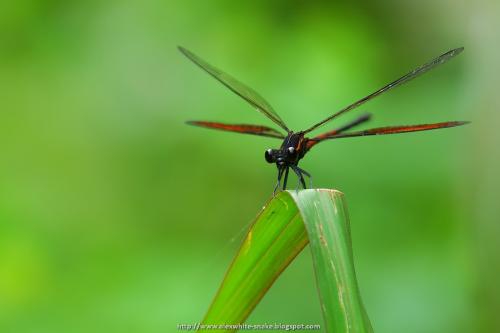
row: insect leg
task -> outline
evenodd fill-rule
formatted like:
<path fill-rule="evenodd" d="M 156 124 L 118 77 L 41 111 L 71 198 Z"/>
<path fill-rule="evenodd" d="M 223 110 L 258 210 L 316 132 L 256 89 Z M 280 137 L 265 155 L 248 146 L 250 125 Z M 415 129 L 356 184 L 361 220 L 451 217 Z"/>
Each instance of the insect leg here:
<path fill-rule="evenodd" d="M 288 178 L 289 168 L 287 165 L 285 172 L 283 185 L 282 190 L 286 190 L 287 180 Z"/>
<path fill-rule="evenodd" d="M 277 183 L 276 184 L 273 191 L 273 197 L 276 193 L 276 191 L 279 187 L 283 173 L 283 168 L 279 168 Z"/>
<path fill-rule="evenodd" d="M 297 168 L 302 174 L 306 175 L 309 179 L 310 188 L 313 188 L 313 182 L 311 174 L 302 169 L 297 166 Z"/>
<path fill-rule="evenodd" d="M 299 184 L 302 184 L 302 186 L 305 190 L 306 189 L 306 185 L 302 174 L 299 168 L 295 166 L 291 166 L 293 170 L 297 175 L 299 179 L 300 183 L 297 184 L 296 192 L 299 188 Z"/>

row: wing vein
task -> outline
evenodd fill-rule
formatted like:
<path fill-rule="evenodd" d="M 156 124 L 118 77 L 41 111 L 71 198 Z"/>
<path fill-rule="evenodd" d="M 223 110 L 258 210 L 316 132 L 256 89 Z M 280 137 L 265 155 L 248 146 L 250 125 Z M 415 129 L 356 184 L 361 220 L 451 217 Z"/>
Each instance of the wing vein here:
<path fill-rule="evenodd" d="M 413 79 L 423 74 L 441 64 L 443 64 L 463 51 L 463 47 L 461 47 L 447 52 L 425 64 L 415 69 L 398 79 L 386 85 L 378 90 L 355 102 L 335 113 L 304 131 L 306 133 L 312 131 L 328 122 L 344 113 L 354 109 L 362 105 L 368 101 L 388 91 Z"/>
<path fill-rule="evenodd" d="M 259 94 L 254 90 L 221 70 L 211 65 L 190 51 L 182 47 L 178 47 L 181 52 L 190 60 L 237 95 L 243 99 L 279 126 L 288 132 L 290 131 L 282 119 L 274 110 L 270 104 Z"/>

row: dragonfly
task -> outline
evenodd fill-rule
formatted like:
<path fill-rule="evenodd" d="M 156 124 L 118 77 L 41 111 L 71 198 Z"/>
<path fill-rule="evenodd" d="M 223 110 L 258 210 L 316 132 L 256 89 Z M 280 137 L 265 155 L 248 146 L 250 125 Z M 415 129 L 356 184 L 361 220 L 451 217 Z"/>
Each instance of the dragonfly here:
<path fill-rule="evenodd" d="M 342 126 L 313 137 L 306 137 L 309 133 L 323 126 L 340 116 L 363 105 L 367 102 L 431 70 L 455 57 L 463 51 L 463 47 L 453 49 L 420 66 L 394 81 L 332 114 L 321 121 L 304 130 L 295 132 L 290 129 L 267 101 L 258 93 L 254 90 L 223 71 L 211 65 L 190 51 L 179 46 L 179 51 L 194 63 L 252 106 L 282 129 L 286 134 L 267 126 L 244 124 L 231 124 L 207 121 L 188 121 L 187 124 L 212 129 L 282 139 L 282 145 L 276 149 L 271 148 L 266 150 L 264 154 L 265 160 L 271 164 L 275 164 L 278 170 L 277 182 L 274 188 L 274 193 L 281 187 L 282 191 L 286 189 L 289 172 L 290 168 L 298 177 L 297 188 L 301 185 L 305 190 L 306 186 L 305 177 L 308 177 L 312 188 L 312 178 L 311 174 L 298 166 L 300 160 L 318 143 L 329 140 L 366 136 L 395 134 L 449 128 L 467 124 L 469 121 L 449 121 L 436 123 L 424 124 L 381 127 L 355 131 L 350 130 L 370 120 L 372 114 L 366 113 Z"/>

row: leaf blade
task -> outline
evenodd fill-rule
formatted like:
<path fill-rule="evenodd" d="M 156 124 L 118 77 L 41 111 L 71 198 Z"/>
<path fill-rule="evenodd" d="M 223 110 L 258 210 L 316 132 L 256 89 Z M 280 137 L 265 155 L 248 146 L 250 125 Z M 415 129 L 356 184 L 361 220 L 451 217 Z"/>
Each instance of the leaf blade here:
<path fill-rule="evenodd" d="M 201 325 L 236 325 L 244 323 L 248 316 L 282 272 L 309 242 L 310 244 L 319 295 L 327 332 L 372 332 L 372 328 L 362 302 L 355 275 L 349 226 L 347 211 L 342 193 L 334 190 L 321 190 L 288 191 L 281 192 L 269 201 L 256 218 L 231 265 Z M 236 328 L 229 326 L 216 330 L 220 332 L 235 332 Z"/>
<path fill-rule="evenodd" d="M 334 190 L 324 190 L 318 189 L 293 192 L 291 194 L 298 206 L 308 233 L 315 272 L 316 280 L 326 326 L 328 332 L 369 332 L 373 331 L 363 304 L 357 282 L 354 266 L 350 228 L 346 204 L 342 193 Z"/>
<path fill-rule="evenodd" d="M 202 323 L 207 324 L 242 324 L 276 279 L 301 250 L 308 244 L 307 235 L 298 211 L 292 200 L 286 192 L 281 192 L 269 202 L 258 216 L 249 231 L 230 267 Z M 221 330 L 230 332 L 235 330 Z"/>

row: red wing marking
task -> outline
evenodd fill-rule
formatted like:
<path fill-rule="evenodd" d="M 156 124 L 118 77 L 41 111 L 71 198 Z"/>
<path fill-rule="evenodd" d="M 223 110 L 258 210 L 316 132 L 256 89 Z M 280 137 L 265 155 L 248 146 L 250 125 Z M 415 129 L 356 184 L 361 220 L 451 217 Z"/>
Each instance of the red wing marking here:
<path fill-rule="evenodd" d="M 352 137 L 393 134 L 413 132 L 430 130 L 444 128 L 453 127 L 467 124 L 470 122 L 464 121 L 452 121 L 448 122 L 445 122 L 430 124 L 410 125 L 406 126 L 396 126 L 375 128 L 366 130 L 347 133 L 334 134 L 334 131 L 326 133 L 317 137 L 310 139 L 307 146 L 309 149 L 316 144 L 324 140 L 341 138 Z M 330 133 L 332 135 L 326 135 Z"/>
<path fill-rule="evenodd" d="M 209 128 L 226 131 L 248 134 L 279 138 L 284 138 L 283 134 L 271 128 L 264 126 L 255 125 L 237 124 L 227 124 L 215 122 L 199 121 L 188 121 L 187 124 L 196 126 Z"/>

